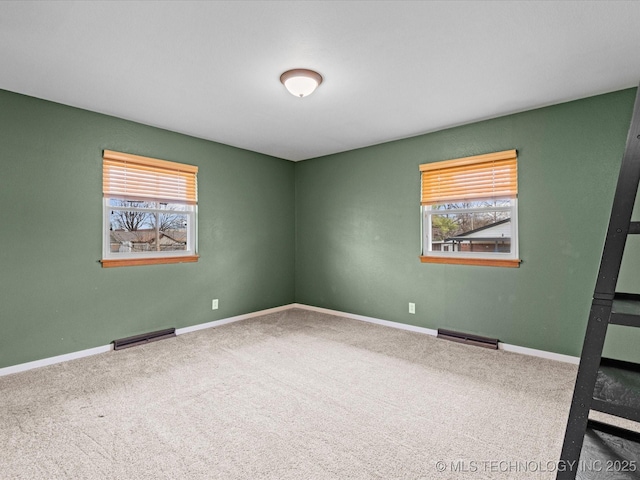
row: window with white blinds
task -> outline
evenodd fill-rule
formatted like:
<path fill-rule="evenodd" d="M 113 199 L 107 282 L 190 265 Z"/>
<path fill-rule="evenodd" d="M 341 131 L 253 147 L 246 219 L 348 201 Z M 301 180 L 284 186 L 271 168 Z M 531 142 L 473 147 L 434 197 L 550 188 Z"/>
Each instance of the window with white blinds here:
<path fill-rule="evenodd" d="M 105 150 L 103 154 L 103 206 L 104 210 L 103 267 L 197 261 L 197 177 L 198 167 L 175 162 Z"/>
<path fill-rule="evenodd" d="M 499 152 L 420 165 L 421 179 L 421 198 L 423 229 L 423 244 L 422 261 L 429 263 L 457 263 L 502 266 L 519 266 L 517 235 L 517 197 L 518 193 L 517 150 L 508 150 Z"/>

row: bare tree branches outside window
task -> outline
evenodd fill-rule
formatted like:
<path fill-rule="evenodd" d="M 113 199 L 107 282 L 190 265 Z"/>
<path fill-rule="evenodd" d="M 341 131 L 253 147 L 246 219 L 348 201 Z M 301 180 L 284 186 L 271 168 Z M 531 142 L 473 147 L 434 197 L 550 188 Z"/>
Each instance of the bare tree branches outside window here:
<path fill-rule="evenodd" d="M 110 221 L 111 252 L 169 251 L 182 250 L 186 249 L 186 240 L 189 217 L 186 213 L 183 205 L 166 203 L 135 201 L 119 199 L 110 199 Z"/>
<path fill-rule="evenodd" d="M 495 223 L 510 218 L 510 212 L 503 210 L 491 210 L 491 208 L 502 207 L 507 207 L 511 204 L 509 199 L 501 199 L 499 200 L 487 200 L 468 202 L 451 203 L 434 205 L 432 207 L 432 233 L 434 241 L 442 241 L 448 238 L 454 237 Z"/>

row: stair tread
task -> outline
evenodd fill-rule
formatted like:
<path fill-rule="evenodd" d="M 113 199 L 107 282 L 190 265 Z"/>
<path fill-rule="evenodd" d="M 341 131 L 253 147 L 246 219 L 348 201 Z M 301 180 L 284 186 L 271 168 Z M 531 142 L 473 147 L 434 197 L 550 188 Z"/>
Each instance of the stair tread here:
<path fill-rule="evenodd" d="M 622 406 L 636 410 L 633 420 L 640 421 L 640 365 L 628 362 L 603 358 L 600 365 L 594 390 L 593 398 L 597 400 L 618 406 Z M 598 408 L 598 404 L 594 404 L 594 408 L 609 413 L 614 413 L 609 410 Z"/>
<path fill-rule="evenodd" d="M 634 234 L 640 234 L 640 222 L 636 221 L 632 221 L 631 223 L 630 221 L 629 229 L 628 233 L 633 235 Z"/>
<path fill-rule="evenodd" d="M 576 479 L 583 480 L 637 480 L 640 476 L 640 434 L 627 430 L 593 421 L 589 421 L 585 435 L 579 463 L 576 468 L 577 472 Z"/>
<path fill-rule="evenodd" d="M 613 301 L 611 315 L 611 323 L 631 326 L 640 327 L 640 295 L 623 293 L 616 293 Z"/>

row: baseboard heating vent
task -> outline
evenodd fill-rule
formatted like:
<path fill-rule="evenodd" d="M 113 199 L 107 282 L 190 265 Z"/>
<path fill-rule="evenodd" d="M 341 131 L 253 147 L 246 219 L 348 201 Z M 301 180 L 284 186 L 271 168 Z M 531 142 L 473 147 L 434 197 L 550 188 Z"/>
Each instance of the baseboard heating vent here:
<path fill-rule="evenodd" d="M 442 329 L 438 329 L 437 338 L 440 338 L 460 343 L 484 347 L 484 348 L 497 349 L 499 340 L 475 335 L 458 332 Z"/>
<path fill-rule="evenodd" d="M 114 350 L 118 350 L 152 342 L 176 336 L 175 332 L 175 328 L 168 328 L 170 329 L 161 330 L 124 338 L 113 341 L 114 346 Z"/>

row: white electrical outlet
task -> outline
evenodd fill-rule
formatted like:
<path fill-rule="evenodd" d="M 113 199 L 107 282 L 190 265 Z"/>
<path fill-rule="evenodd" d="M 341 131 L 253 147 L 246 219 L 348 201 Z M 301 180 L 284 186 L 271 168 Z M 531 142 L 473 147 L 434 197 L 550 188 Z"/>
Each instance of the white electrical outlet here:
<path fill-rule="evenodd" d="M 415 303 L 411 303 L 410 301 L 409 306 L 409 313 L 411 314 L 415 314 Z"/>
<path fill-rule="evenodd" d="M 218 309 L 218 299 L 213 299 L 212 302 L 212 310 L 214 310 Z"/>

